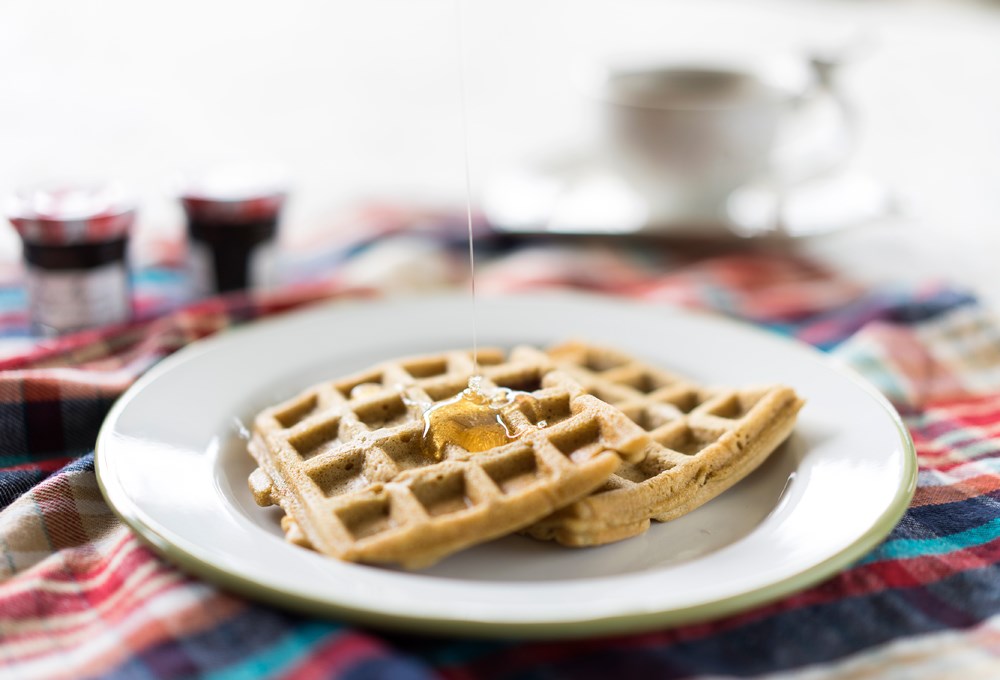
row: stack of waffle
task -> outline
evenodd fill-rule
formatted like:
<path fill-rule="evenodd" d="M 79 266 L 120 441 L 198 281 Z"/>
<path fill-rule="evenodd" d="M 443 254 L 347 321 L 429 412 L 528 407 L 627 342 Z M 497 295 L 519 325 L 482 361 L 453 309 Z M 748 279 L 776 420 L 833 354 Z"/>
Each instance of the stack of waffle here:
<path fill-rule="evenodd" d="M 709 389 L 671 375 L 623 353 L 573 342 L 543 352 L 529 347 L 479 350 L 479 392 L 468 394 L 469 379 L 477 374 L 471 352 L 451 352 L 386 362 L 357 374 L 314 386 L 294 398 L 257 415 L 249 451 L 258 464 L 249 481 L 258 505 L 280 504 L 285 513 L 281 524 L 289 541 L 344 560 L 421 568 L 463 548 L 518 531 L 571 546 L 599 545 L 645 532 L 651 520 L 668 521 L 699 507 L 750 473 L 789 435 L 802 402 L 790 388 Z M 479 408 L 460 408 L 474 398 Z"/>

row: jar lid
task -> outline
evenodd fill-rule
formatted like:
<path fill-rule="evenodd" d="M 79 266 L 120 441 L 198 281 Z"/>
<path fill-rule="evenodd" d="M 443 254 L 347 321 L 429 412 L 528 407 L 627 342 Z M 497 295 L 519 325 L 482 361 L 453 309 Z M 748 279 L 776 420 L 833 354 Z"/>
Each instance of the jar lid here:
<path fill-rule="evenodd" d="M 182 204 L 190 219 L 231 224 L 240 224 L 271 219 L 275 219 L 283 206 L 287 194 L 288 184 L 286 173 L 278 166 L 260 163 L 244 163 L 213 166 L 188 175 L 182 180 L 179 195 Z"/>
<path fill-rule="evenodd" d="M 135 202 L 118 183 L 99 184 L 52 183 L 35 185 L 17 191 L 8 202 L 7 217 L 25 242 L 44 245 L 68 245 L 108 241 L 124 237 L 131 228 L 135 218 Z"/>

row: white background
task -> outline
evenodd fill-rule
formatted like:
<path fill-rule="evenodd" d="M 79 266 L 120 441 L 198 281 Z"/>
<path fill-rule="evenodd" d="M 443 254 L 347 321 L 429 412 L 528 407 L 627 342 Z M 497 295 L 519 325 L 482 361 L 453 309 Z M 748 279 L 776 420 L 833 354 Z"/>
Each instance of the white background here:
<path fill-rule="evenodd" d="M 218 160 L 263 158 L 284 162 L 292 172 L 296 186 L 283 237 L 292 244 L 331 227 L 335 213 L 362 197 L 401 197 L 458 204 L 464 200 L 455 0 L 391 0 L 254 2 L 223 0 L 160 3 L 3 0 L 0 9 L 0 193 L 35 179 L 67 175 L 112 176 L 126 180 L 141 196 L 140 238 L 177 230 L 181 221 L 167 189 L 177 171 Z M 855 245 L 819 244 L 870 276 L 952 276 L 992 295 L 1000 286 L 992 270 L 1000 248 L 1000 6 L 997 2 L 757 0 L 464 0 L 466 69 L 474 189 L 496 167 L 529 154 L 586 142 L 593 106 L 571 85 L 570 74 L 582 64 L 619 53 L 650 53 L 693 45 L 747 45 L 770 49 L 797 49 L 859 29 L 874 38 L 874 48 L 846 74 L 845 83 L 863 113 L 864 133 L 858 163 L 894 186 L 907 216 L 886 239 L 876 240 L 864 258 Z M 16 237 L 6 227 L 0 233 L 0 257 L 17 258 Z M 903 242 L 913 257 L 900 258 L 885 250 Z"/>

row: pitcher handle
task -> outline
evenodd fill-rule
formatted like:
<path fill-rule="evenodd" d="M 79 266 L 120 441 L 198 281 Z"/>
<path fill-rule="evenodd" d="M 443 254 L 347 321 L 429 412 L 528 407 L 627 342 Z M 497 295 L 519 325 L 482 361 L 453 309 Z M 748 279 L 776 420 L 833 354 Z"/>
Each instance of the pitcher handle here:
<path fill-rule="evenodd" d="M 824 146 L 829 153 L 809 163 L 803 163 L 803 158 L 817 158 L 816 149 L 810 149 L 794 162 L 787 159 L 772 164 L 761 178 L 733 192 L 729 199 L 727 209 L 734 228 L 745 235 L 759 235 L 763 233 L 788 234 L 783 218 L 783 207 L 788 195 L 802 184 L 841 172 L 853 158 L 857 150 L 859 135 L 858 111 L 856 107 L 837 82 L 839 71 L 846 65 L 856 60 L 869 41 L 856 38 L 849 43 L 836 49 L 815 52 L 805 58 L 814 76 L 814 87 L 802 97 L 802 106 L 825 99 L 831 102 L 836 118 L 831 126 L 829 136 L 836 135 L 825 141 Z M 801 109 L 797 106 L 789 115 L 796 119 L 801 116 Z"/>

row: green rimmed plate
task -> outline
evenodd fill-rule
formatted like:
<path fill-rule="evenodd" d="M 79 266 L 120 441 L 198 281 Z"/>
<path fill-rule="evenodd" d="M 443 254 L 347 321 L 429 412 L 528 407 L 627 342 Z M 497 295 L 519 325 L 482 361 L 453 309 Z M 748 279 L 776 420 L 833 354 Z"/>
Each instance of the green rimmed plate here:
<path fill-rule="evenodd" d="M 258 410 L 294 394 L 310 384 L 396 356 L 468 346 L 472 330 L 468 296 L 419 297 L 334 303 L 241 328 L 195 344 L 159 363 L 118 401 L 101 430 L 96 456 L 99 482 L 110 505 L 148 544 L 187 570 L 247 596 L 294 609 L 405 630 L 483 636 L 563 637 L 639 630 L 709 619 L 769 601 L 816 583 L 860 558 L 891 530 L 911 499 L 917 472 L 912 444 L 896 412 L 872 388 L 814 349 L 732 321 L 668 307 L 579 294 L 547 293 L 482 299 L 478 308 L 479 341 L 484 345 L 547 344 L 573 337 L 615 346 L 702 382 L 733 385 L 775 382 L 791 384 L 807 401 L 793 435 L 761 468 L 726 493 L 692 513 L 622 543 L 576 551 L 514 535 L 474 548 L 417 573 L 343 563 L 285 543 L 279 525 L 280 511 L 255 506 L 245 480 L 254 466 L 245 451 L 246 426 Z"/>

